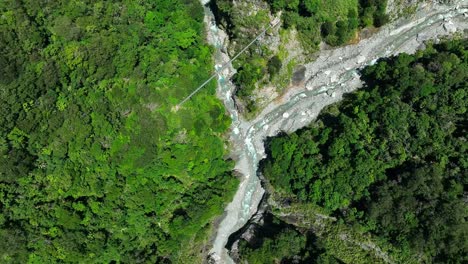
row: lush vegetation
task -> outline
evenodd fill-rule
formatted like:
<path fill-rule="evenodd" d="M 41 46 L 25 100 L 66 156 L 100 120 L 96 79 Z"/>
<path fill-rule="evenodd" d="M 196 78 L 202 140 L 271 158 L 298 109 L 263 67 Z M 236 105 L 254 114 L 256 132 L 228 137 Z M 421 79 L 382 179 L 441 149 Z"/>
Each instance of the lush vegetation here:
<path fill-rule="evenodd" d="M 364 88 L 346 97 L 341 103 L 333 105 L 321 113 L 317 120 L 307 128 L 294 133 L 273 138 L 268 143 L 269 159 L 264 162 L 263 172 L 277 192 L 291 197 L 302 203 L 311 203 L 319 206 L 359 232 L 371 234 L 385 243 L 393 245 L 401 254 L 417 256 L 419 261 L 441 263 L 463 263 L 467 261 L 468 233 L 466 196 L 467 180 L 467 121 L 468 40 L 454 40 L 438 45 L 429 45 L 427 49 L 414 55 L 403 54 L 380 62 L 363 70 L 363 78 L 367 83 Z"/>
<path fill-rule="evenodd" d="M 172 111 L 174 105 L 211 74 L 212 70 L 211 48 L 204 43 L 203 10 L 197 0 L 125 1 L 29 1 L 7 0 L 0 2 L 0 167 L 0 262 L 5 263 L 116 263 L 194 262 L 203 248 L 212 219 L 221 213 L 225 202 L 237 184 L 231 174 L 232 162 L 226 160 L 225 146 L 220 137 L 230 123 L 221 104 L 214 95 L 214 82 L 176 112 Z"/>
<path fill-rule="evenodd" d="M 269 24 L 271 15 L 276 15 L 279 11 L 283 12 L 281 16 L 283 28 L 287 33 L 294 29 L 298 32 L 297 37 L 302 45 L 294 49 L 304 49 L 307 55 L 318 50 L 320 42 L 324 41 L 333 46 L 343 45 L 357 38 L 357 31 L 364 27 L 380 26 L 386 23 L 388 19 L 386 13 L 387 0 L 335 0 L 331 1 L 319 0 L 265 0 L 239 3 L 235 4 L 232 0 L 217 0 L 212 2 L 212 6 L 219 24 L 223 25 L 230 37 L 232 54 L 239 51 Z M 291 74 L 285 74 L 273 80 L 282 67 L 294 66 L 296 60 L 304 60 L 300 58 L 289 58 L 283 63 L 286 56 L 281 56 L 281 51 L 272 50 L 268 44 L 258 44 L 250 47 L 234 64 L 237 72 L 232 79 L 238 88 L 236 94 L 244 102 L 248 111 L 252 112 L 258 109 L 252 94 L 258 85 L 264 85 L 271 81 L 283 84 L 282 78 L 289 79 Z M 287 38 L 281 38 L 282 43 L 291 41 Z M 286 69 L 285 73 L 291 72 Z"/>
<path fill-rule="evenodd" d="M 224 28 L 229 37 L 230 43 L 228 48 L 231 56 L 233 56 L 251 42 L 270 22 L 268 4 L 263 0 L 254 2 L 244 1 L 236 6 L 232 0 L 212 0 L 210 4 L 215 16 L 218 25 Z M 268 67 L 268 61 L 273 55 L 269 48 L 261 45 L 257 42 L 248 49 L 233 62 L 233 67 L 237 69 L 237 73 L 233 76 L 232 80 L 238 88 L 236 94 L 245 104 L 248 111 L 254 112 L 257 107 L 254 100 L 251 96 L 256 87 L 257 82 L 263 79 L 267 74 L 269 67 L 273 74 L 277 72 L 278 66 L 281 67 L 281 61 L 273 63 L 273 66 Z"/>
<path fill-rule="evenodd" d="M 268 0 L 273 12 L 283 11 L 283 19 L 286 27 L 294 27 L 299 31 L 301 40 L 305 44 L 306 48 L 316 48 L 322 39 L 329 44 L 334 46 L 344 44 L 350 41 L 355 36 L 356 32 L 359 27 L 375 26 L 380 26 L 386 23 L 388 19 L 385 13 L 387 0 L 334 0 L 330 1 L 318 0 L 298 0 L 294 1 L 278 0 Z"/>
<path fill-rule="evenodd" d="M 258 238 L 251 242 L 241 239 L 239 243 L 239 254 L 240 262 L 243 263 L 246 261 L 250 264 L 281 263 L 318 263 L 322 264 L 329 263 L 340 263 L 335 257 L 327 252 L 324 246 L 321 242 L 314 234 L 310 232 L 302 234 L 296 230 L 294 226 L 287 225 L 276 217 L 270 214 L 266 214 L 264 218 L 262 226 L 256 226 L 254 235 Z"/>
<path fill-rule="evenodd" d="M 288 229 L 281 232 L 277 235 L 271 238 L 264 238 L 261 245 L 258 247 L 250 247 L 247 242 L 243 240 L 240 243 L 240 248 L 241 260 L 246 260 L 250 264 L 278 263 L 290 261 L 296 256 L 300 254 L 300 252 L 305 246 L 306 238 L 293 229 Z"/>

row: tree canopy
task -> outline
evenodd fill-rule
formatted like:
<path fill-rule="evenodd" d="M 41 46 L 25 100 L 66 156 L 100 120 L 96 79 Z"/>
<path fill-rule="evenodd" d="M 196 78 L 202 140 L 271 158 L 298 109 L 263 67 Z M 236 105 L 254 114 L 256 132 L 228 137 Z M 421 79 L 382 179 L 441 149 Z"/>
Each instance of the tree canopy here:
<path fill-rule="evenodd" d="M 2 263 L 50 263 L 63 262 L 108 263 L 117 262 L 130 263 L 191 262 L 201 253 L 213 218 L 221 214 L 225 203 L 236 187 L 236 181 L 231 172 L 233 163 L 226 159 L 225 145 L 220 136 L 231 124 L 222 105 L 214 96 L 215 84 L 211 84 L 177 112 L 172 107 L 211 74 L 213 64 L 211 56 L 212 50 L 204 41 L 203 9 L 197 0 L 123 1 L 27 1 L 8 0 L 0 2 L 0 188 L 0 258 Z"/>

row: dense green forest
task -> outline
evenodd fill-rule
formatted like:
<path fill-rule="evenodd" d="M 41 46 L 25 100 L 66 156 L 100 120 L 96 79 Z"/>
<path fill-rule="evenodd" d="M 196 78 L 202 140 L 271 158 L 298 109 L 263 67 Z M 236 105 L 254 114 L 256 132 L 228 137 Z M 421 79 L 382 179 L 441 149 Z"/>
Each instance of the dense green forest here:
<path fill-rule="evenodd" d="M 292 1 L 282 0 L 261 0 L 248 2 L 235 3 L 231 0 L 217 0 L 212 2 L 212 8 L 215 12 L 218 23 L 224 27 L 229 35 L 233 50 L 239 51 L 264 28 L 268 25 L 271 19 L 269 15 L 277 15 L 281 10 L 282 30 L 281 42 L 290 42 L 286 33 L 294 29 L 298 32 L 297 37 L 302 45 L 294 48 L 303 50 L 309 55 L 318 50 L 319 44 L 323 41 L 330 45 L 335 46 L 346 44 L 357 37 L 358 30 L 365 27 L 378 27 L 386 23 L 388 19 L 386 12 L 387 0 L 296 0 Z M 233 80 L 237 87 L 236 95 L 245 102 L 248 111 L 255 111 L 257 107 L 252 95 L 258 83 L 266 84 L 278 74 L 280 68 L 291 68 L 285 71 L 292 71 L 298 58 L 284 62 L 288 50 L 273 51 L 268 45 L 253 45 L 234 63 L 237 73 L 233 76 Z M 275 82 L 285 82 L 280 79 L 274 79 Z M 291 76 L 280 76 L 289 79 Z"/>
<path fill-rule="evenodd" d="M 236 187 L 237 181 L 232 175 L 232 162 L 226 159 L 225 144 L 220 137 L 231 123 L 222 105 L 214 96 L 215 84 L 211 84 L 177 111 L 172 111 L 175 104 L 210 75 L 212 68 L 211 48 L 204 43 L 203 9 L 198 0 L 120 1 L 55 1 L 5 0 L 0 3 L 0 263 L 194 263 L 203 248 L 214 217 L 222 213 L 224 205 Z"/>
<path fill-rule="evenodd" d="M 319 0 L 298 0 L 294 1 L 280 0 L 270 0 L 268 1 L 273 12 L 283 11 L 283 20 L 286 28 L 291 27 L 295 27 L 300 34 L 300 38 L 306 47 L 317 47 L 322 40 L 331 45 L 335 46 L 345 44 L 355 37 L 356 31 L 361 27 L 375 26 L 379 27 L 387 22 L 386 8 L 387 0 L 333 0 L 329 1 Z"/>
<path fill-rule="evenodd" d="M 307 232 L 303 234 L 297 231 L 295 227 L 286 224 L 276 217 L 267 213 L 264 217 L 262 225 L 256 226 L 254 236 L 257 238 L 249 242 L 241 238 L 239 244 L 239 259 L 242 264 L 245 260 L 250 264 L 281 263 L 318 263 L 323 264 L 327 263 L 331 264 L 340 263 L 335 257 L 327 252 L 324 246 L 318 238 L 311 232 Z"/>
<path fill-rule="evenodd" d="M 345 97 L 343 101 L 329 107 L 321 113 L 316 121 L 306 128 L 291 134 L 286 134 L 270 139 L 268 143 L 268 159 L 263 162 L 263 173 L 277 193 L 301 203 L 318 205 L 326 212 L 359 233 L 372 235 L 382 243 L 392 245 L 402 255 L 417 256 L 418 262 L 431 263 L 466 263 L 468 259 L 468 234 L 466 194 L 468 181 L 467 173 L 468 161 L 466 136 L 468 131 L 467 107 L 468 103 L 468 40 L 453 40 L 437 45 L 431 45 L 413 55 L 402 54 L 396 57 L 381 60 L 375 65 L 365 68 L 362 72 L 365 87 Z"/>

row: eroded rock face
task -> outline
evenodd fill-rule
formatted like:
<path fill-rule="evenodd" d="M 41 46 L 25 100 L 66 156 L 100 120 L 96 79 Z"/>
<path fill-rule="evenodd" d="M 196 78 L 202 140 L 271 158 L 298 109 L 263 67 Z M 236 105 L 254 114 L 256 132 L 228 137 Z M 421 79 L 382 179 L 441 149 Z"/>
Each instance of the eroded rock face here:
<path fill-rule="evenodd" d="M 249 223 L 251 224 L 247 224 L 247 226 L 240 237 L 233 241 L 231 245 L 228 247 L 230 256 L 236 264 L 240 262 L 240 256 L 241 252 L 239 252 L 239 243 L 242 239 L 246 241 L 250 244 L 255 244 L 260 243 L 257 241 L 261 238 L 256 235 L 256 230 L 258 229 L 259 225 L 256 223 Z"/>

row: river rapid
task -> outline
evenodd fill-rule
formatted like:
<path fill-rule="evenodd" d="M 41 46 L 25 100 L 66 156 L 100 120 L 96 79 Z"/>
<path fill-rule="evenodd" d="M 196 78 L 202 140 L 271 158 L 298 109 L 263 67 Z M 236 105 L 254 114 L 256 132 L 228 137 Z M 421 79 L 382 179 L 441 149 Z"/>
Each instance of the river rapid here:
<path fill-rule="evenodd" d="M 236 162 L 235 170 L 241 175 L 241 182 L 233 199 L 225 209 L 225 214 L 217 227 L 212 249 L 210 251 L 210 260 L 215 263 L 234 263 L 225 247 L 231 234 L 242 228 L 257 211 L 260 202 L 265 192 L 257 175 L 258 162 L 265 157 L 264 138 L 276 135 L 281 131 L 292 132 L 306 125 L 315 119 L 322 108 L 341 99 L 343 94 L 354 90 L 362 86 L 359 76 L 359 69 L 374 62 L 379 58 L 391 56 L 402 52 L 413 53 L 424 46 L 424 41 L 435 39 L 458 32 L 465 35 L 468 28 L 468 11 L 467 0 L 448 5 L 426 4 L 410 19 L 401 19 L 383 27 L 379 32 L 357 44 L 319 52 L 318 59 L 306 65 L 306 83 L 299 87 L 292 87 L 281 97 L 271 102 L 257 117 L 250 121 L 245 120 L 238 112 L 233 96 L 235 87 L 230 80 L 235 71 L 230 64 L 219 73 L 217 95 L 223 102 L 232 120 L 229 137 L 232 157 Z M 228 41 L 226 33 L 217 27 L 214 16 L 205 1 L 201 0 L 205 7 L 205 19 L 208 42 L 215 47 L 215 65 L 216 71 L 230 59 L 226 52 L 226 46 Z"/>

